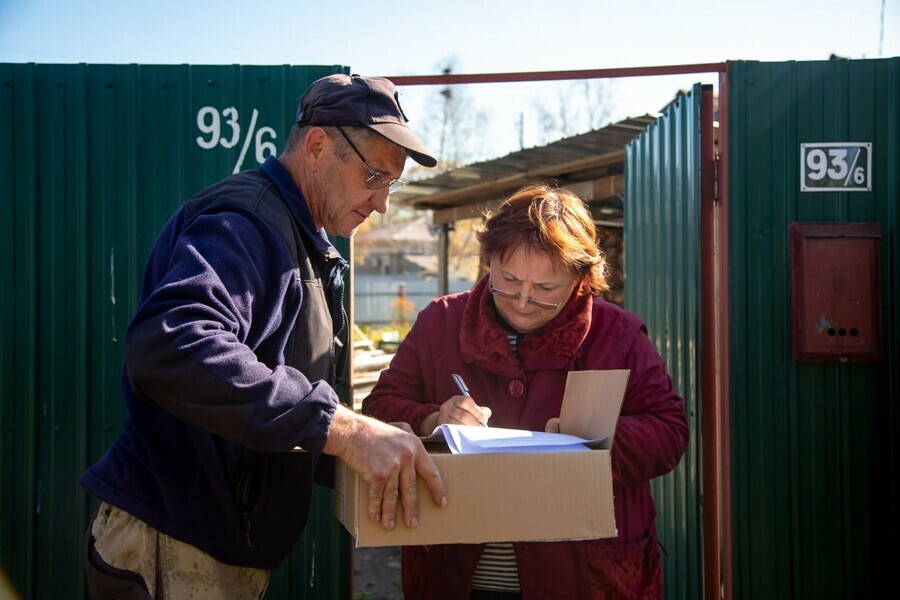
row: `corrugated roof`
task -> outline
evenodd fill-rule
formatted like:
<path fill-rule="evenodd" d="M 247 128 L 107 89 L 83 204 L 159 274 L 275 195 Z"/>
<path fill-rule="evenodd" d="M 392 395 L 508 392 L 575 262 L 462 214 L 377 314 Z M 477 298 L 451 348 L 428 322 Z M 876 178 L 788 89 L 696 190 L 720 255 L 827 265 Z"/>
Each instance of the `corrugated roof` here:
<path fill-rule="evenodd" d="M 629 118 L 602 128 L 567 138 L 543 146 L 521 150 L 499 158 L 454 169 L 430 178 L 411 182 L 391 197 L 392 202 L 443 213 L 443 218 L 436 215 L 435 222 L 446 222 L 471 217 L 471 208 L 493 203 L 523 186 L 536 181 L 554 180 L 559 186 L 610 177 L 610 189 L 615 189 L 613 179 L 624 171 L 624 150 L 627 143 L 658 118 L 649 114 L 639 117 Z"/>

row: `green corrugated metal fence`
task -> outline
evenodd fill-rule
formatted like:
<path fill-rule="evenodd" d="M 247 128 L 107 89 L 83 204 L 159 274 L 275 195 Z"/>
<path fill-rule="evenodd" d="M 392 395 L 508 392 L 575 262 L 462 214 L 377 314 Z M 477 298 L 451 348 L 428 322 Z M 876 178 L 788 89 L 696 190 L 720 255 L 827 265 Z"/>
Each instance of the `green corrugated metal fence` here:
<path fill-rule="evenodd" d="M 163 221 L 192 193 L 238 169 L 255 167 L 264 156 L 279 151 L 294 119 L 299 96 L 311 81 L 330 73 L 350 71 L 341 66 L 297 67 L 0 64 L 0 313 L 0 567 L 23 598 L 79 598 L 85 595 L 81 559 L 82 537 L 93 503 L 76 482 L 83 469 L 95 460 L 117 435 L 124 415 L 118 389 L 122 357 L 121 342 L 135 304 L 145 259 Z M 349 596 L 349 544 L 331 514 L 331 493 L 319 490 L 307 533 L 286 565 L 275 574 L 268 597 L 314 598 Z"/>
<path fill-rule="evenodd" d="M 897 557 L 899 460 L 900 399 L 900 236 L 900 59 L 771 63 L 738 62 L 729 64 L 727 107 L 727 224 L 727 272 L 721 273 L 729 300 L 727 319 L 727 380 L 722 399 L 729 412 L 723 473 L 730 484 L 730 527 L 721 532 L 722 558 L 723 589 L 737 598 L 868 598 L 894 595 L 888 574 Z M 714 315 L 698 315 L 697 183 L 696 89 L 669 108 L 661 120 L 629 146 L 626 168 L 626 304 L 644 318 L 687 402 L 693 442 L 679 470 L 653 484 L 660 512 L 660 537 L 674 555 L 666 561 L 666 597 L 692 598 L 701 596 L 700 452 L 705 442 L 698 438 L 699 323 L 708 326 Z M 794 364 L 792 358 L 790 250 L 787 230 L 791 222 L 874 222 L 880 225 L 881 312 L 884 358 L 880 364 Z M 871 192 L 801 192 L 801 143 L 871 143 Z"/>
<path fill-rule="evenodd" d="M 699 408 L 700 372 L 699 362 L 700 342 L 700 115 L 702 87 L 697 85 L 688 94 L 679 96 L 660 119 L 629 144 L 626 148 L 624 257 L 626 278 L 624 306 L 642 317 L 657 348 L 664 358 L 677 390 L 684 398 L 691 439 L 683 460 L 674 471 L 651 482 L 658 513 L 657 527 L 660 540 L 669 554 L 663 554 L 664 588 L 666 598 L 698 598 L 702 593 Z"/>
<path fill-rule="evenodd" d="M 731 64 L 729 78 L 729 219 L 730 369 L 733 579 L 734 598 L 872 598 L 894 596 L 891 572 L 896 565 L 898 522 L 900 361 L 898 322 L 900 300 L 900 58 L 882 60 Z M 884 361 L 876 365 L 794 364 L 791 358 L 791 289 L 788 226 L 789 222 L 878 222 L 881 228 L 880 252 Z M 867 142 L 872 144 L 871 192 L 800 192 L 800 144 L 812 142 Z"/>

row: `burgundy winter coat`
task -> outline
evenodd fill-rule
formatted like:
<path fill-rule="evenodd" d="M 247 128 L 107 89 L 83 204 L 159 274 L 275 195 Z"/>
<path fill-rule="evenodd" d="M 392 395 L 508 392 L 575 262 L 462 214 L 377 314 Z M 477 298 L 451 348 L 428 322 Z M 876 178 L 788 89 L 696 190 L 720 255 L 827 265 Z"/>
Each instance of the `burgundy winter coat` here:
<path fill-rule="evenodd" d="M 363 412 L 385 421 L 406 421 L 418 432 L 422 420 L 457 392 L 450 373 L 461 373 L 477 403 L 491 407 L 491 426 L 542 431 L 548 419 L 559 416 L 567 373 L 573 370 L 631 369 L 611 454 L 617 538 L 564 542 L 514 543 L 523 598 L 660 598 L 662 579 L 654 522 L 656 513 L 648 481 L 672 470 L 679 462 L 689 438 L 682 397 L 676 393 L 662 359 L 647 336 L 640 318 L 598 297 L 573 295 L 562 312 L 540 330 L 525 336 L 519 343 L 519 359 L 513 355 L 506 333 L 497 320 L 485 278 L 472 291 L 438 298 L 423 309 L 390 365 L 363 404 Z M 402 577 L 405 598 L 468 598 L 472 579 L 483 545 L 404 546 L 402 554 Z"/>

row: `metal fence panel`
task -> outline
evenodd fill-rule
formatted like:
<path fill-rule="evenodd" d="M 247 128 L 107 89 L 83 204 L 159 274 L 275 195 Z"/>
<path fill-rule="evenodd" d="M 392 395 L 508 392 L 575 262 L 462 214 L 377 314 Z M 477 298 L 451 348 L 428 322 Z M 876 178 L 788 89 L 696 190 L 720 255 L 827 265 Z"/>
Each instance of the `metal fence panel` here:
<path fill-rule="evenodd" d="M 674 471 L 651 482 L 658 513 L 657 526 L 660 540 L 669 553 L 663 557 L 665 598 L 698 598 L 702 593 L 702 581 L 699 410 L 700 369 L 700 229 L 700 107 L 702 86 L 696 85 L 688 94 L 680 95 L 659 120 L 631 142 L 626 149 L 624 218 L 625 307 L 641 316 L 647 325 L 650 337 L 665 360 L 677 391 L 683 396 L 691 437 L 685 456 Z"/>
<path fill-rule="evenodd" d="M 122 359 L 121 342 L 135 304 L 145 259 L 162 223 L 190 194 L 241 168 L 252 168 L 266 155 L 280 149 L 295 116 L 298 99 L 310 82 L 322 76 L 350 70 L 339 66 L 52 65 L 0 64 L 0 200 L 5 218 L 0 221 L 0 486 L 0 566 L 22 598 L 82 598 L 86 596 L 80 559 L 83 535 L 93 503 L 77 483 L 80 473 L 97 458 L 119 432 L 124 414 L 117 386 Z M 331 515 L 331 492 L 318 490 L 308 532 L 290 560 L 275 576 L 268 597 L 312 598 L 349 596 L 349 541 Z"/>
<path fill-rule="evenodd" d="M 733 586 L 735 598 L 864 598 L 892 596 L 890 570 L 897 552 L 891 549 L 897 536 L 898 414 L 900 355 L 897 320 L 900 294 L 900 58 L 878 60 L 769 63 L 734 62 L 729 73 L 729 295 L 732 500 Z M 876 365 L 830 364 L 794 364 L 791 355 L 791 287 L 788 224 L 792 222 L 878 222 L 881 227 L 881 279 L 884 361 Z M 800 144 L 816 142 L 872 142 L 871 192 L 801 192 Z"/>

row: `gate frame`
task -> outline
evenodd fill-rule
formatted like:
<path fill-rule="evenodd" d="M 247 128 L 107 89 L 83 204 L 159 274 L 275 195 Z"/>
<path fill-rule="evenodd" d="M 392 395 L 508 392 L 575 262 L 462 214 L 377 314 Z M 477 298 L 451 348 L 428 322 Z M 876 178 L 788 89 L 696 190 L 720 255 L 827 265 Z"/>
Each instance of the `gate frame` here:
<path fill-rule="evenodd" d="M 384 76 L 396 85 L 448 85 L 573 80 L 711 73 L 719 73 L 718 110 L 718 154 L 715 150 L 716 134 L 711 127 L 701 129 L 701 164 L 709 168 L 701 169 L 700 232 L 700 306 L 702 315 L 713 315 L 712 323 L 701 319 L 700 349 L 701 381 L 701 472 L 703 541 L 702 556 L 704 598 L 732 600 L 732 561 L 730 488 L 731 484 L 729 418 L 728 351 L 729 345 L 727 276 L 728 268 L 728 201 L 728 136 L 728 74 L 730 61 L 716 63 L 599 69 L 477 74 L 450 74 L 411 76 Z M 713 120 L 712 91 L 701 106 L 703 124 Z M 448 260 L 447 251 L 439 254 L 439 281 L 447 281 Z"/>

